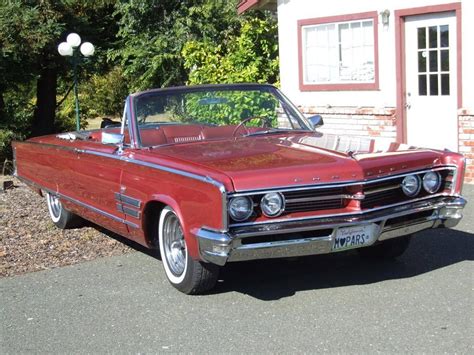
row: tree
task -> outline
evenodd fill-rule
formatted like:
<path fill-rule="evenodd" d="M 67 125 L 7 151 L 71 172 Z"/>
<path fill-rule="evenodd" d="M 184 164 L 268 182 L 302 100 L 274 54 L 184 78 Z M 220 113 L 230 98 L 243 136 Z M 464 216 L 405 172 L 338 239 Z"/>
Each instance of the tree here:
<path fill-rule="evenodd" d="M 54 132 L 58 78 L 68 77 L 69 68 L 65 59 L 59 56 L 56 49 L 58 43 L 70 32 L 78 32 L 85 38 L 97 45 L 97 55 L 94 59 L 96 70 L 106 65 L 105 57 L 99 53 L 101 48 L 105 49 L 113 42 L 117 30 L 113 16 L 113 6 L 115 2 L 110 0 L 93 1 L 89 0 L 43 0 L 39 1 L 17 0 L 7 0 L 0 3 L 0 45 L 1 49 L 0 68 L 0 110 L 3 105 L 2 121 L 7 121 L 7 103 L 4 99 L 6 91 L 14 91 L 18 85 L 36 85 L 36 99 L 32 117 L 31 136 L 40 135 Z"/>
<path fill-rule="evenodd" d="M 116 5 L 116 14 L 120 19 L 119 41 L 115 49 L 111 51 L 109 57 L 113 60 L 118 60 L 124 69 L 124 73 L 132 84 L 134 90 L 183 84 L 187 81 L 188 72 L 185 68 L 181 51 L 187 42 L 192 41 L 208 40 L 214 43 L 219 43 L 227 39 L 227 34 L 237 31 L 240 27 L 240 20 L 237 16 L 236 9 L 236 0 L 229 1 L 223 0 L 137 0 L 132 2 L 121 2 Z"/>
<path fill-rule="evenodd" d="M 1 50 L 0 65 L 0 100 L 3 104 L 2 116 L 6 115 L 4 99 L 4 93 L 8 90 L 17 90 L 19 85 L 35 80 L 37 76 L 43 70 L 38 59 L 44 56 L 49 43 L 54 38 L 58 38 L 63 30 L 62 26 L 57 22 L 57 16 L 46 6 L 41 7 L 32 6 L 21 1 L 7 1 L 0 4 L 0 46 Z M 39 85 L 40 87 L 49 82 L 43 77 Z M 6 117 L 3 117 L 2 121 L 6 122 Z"/>

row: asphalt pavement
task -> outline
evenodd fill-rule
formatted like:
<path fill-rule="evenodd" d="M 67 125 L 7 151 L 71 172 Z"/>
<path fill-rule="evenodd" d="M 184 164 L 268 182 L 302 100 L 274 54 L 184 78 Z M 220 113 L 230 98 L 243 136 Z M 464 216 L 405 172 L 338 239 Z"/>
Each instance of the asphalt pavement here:
<path fill-rule="evenodd" d="M 154 353 L 159 352 L 230 353 L 306 352 L 355 353 L 473 353 L 474 347 L 474 185 L 468 185 L 464 190 L 469 201 L 463 222 L 454 230 L 439 229 L 420 233 L 412 242 L 407 252 L 395 262 L 364 262 L 353 252 L 301 258 L 294 260 L 276 260 L 229 264 L 222 272 L 219 283 L 213 293 L 203 296 L 186 296 L 173 289 L 166 280 L 160 260 L 140 252 L 0 280 L 1 312 L 0 353 Z"/>

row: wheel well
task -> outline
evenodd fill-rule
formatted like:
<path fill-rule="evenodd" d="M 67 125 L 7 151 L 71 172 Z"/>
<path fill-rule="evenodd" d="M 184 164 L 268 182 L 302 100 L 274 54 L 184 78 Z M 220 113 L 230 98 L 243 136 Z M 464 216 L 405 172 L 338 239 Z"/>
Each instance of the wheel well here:
<path fill-rule="evenodd" d="M 159 215 L 164 207 L 166 207 L 166 204 L 159 201 L 149 201 L 146 205 L 144 209 L 144 227 L 145 237 L 146 241 L 150 248 L 158 248 L 158 237 L 157 233 L 159 220 Z"/>

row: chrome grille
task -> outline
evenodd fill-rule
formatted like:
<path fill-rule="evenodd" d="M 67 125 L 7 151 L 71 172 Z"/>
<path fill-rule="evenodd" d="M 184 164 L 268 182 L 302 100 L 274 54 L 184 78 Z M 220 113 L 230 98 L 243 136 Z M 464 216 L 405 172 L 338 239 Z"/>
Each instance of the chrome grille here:
<path fill-rule="evenodd" d="M 368 183 L 364 184 L 363 191 L 365 198 L 361 202 L 361 209 L 367 209 L 386 206 L 387 205 L 399 203 L 430 195 L 422 189 L 418 195 L 414 197 L 409 197 L 404 194 L 402 190 L 401 185 L 404 177 L 395 177 L 391 179 L 380 182 Z M 451 170 L 441 170 L 439 172 L 442 178 L 442 184 L 439 191 L 442 192 L 451 188 L 451 183 L 448 179 L 452 178 L 454 172 Z M 422 174 L 418 174 L 422 179 Z"/>
<path fill-rule="evenodd" d="M 365 196 L 364 200 L 361 201 L 361 209 L 373 208 L 405 201 L 409 199 L 403 192 L 400 185 L 401 185 L 403 178 L 396 178 L 398 179 L 389 180 L 382 182 L 370 184 L 366 184 L 363 188 L 363 192 Z"/>
<path fill-rule="evenodd" d="M 346 188 L 342 187 L 335 187 L 333 188 L 321 188 L 287 191 L 282 192 L 285 198 L 285 209 L 284 214 L 299 212 L 326 210 L 344 208 L 349 200 L 345 199 L 347 196 Z M 251 197 L 255 206 L 259 206 L 260 201 L 264 194 L 257 194 Z M 257 215 L 261 214 L 260 208 L 256 208 Z"/>
<path fill-rule="evenodd" d="M 345 193 L 345 189 L 341 187 L 336 188 L 320 189 L 311 190 L 283 192 L 286 201 L 285 212 L 289 213 L 296 212 L 310 211 L 314 210 L 333 209 L 343 208 L 345 205 L 345 201 L 343 197 Z"/>

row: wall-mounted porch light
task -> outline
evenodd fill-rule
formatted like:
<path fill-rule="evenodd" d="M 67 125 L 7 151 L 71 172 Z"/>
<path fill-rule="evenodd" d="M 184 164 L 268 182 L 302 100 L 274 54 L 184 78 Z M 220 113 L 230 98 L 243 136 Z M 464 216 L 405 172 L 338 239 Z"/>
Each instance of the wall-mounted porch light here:
<path fill-rule="evenodd" d="M 390 12 L 388 9 L 383 10 L 385 11 L 380 12 L 381 19 L 384 26 L 388 26 L 389 22 Z"/>

